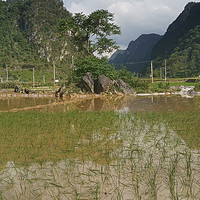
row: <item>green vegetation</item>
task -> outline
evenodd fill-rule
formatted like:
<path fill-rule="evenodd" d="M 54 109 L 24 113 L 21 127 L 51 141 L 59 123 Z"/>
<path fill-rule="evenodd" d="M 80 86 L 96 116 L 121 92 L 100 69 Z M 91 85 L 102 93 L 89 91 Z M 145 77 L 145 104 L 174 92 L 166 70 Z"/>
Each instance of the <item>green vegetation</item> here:
<path fill-rule="evenodd" d="M 168 76 L 172 78 L 175 77 L 175 78 L 182 77 L 194 77 L 199 75 L 200 69 L 200 64 L 199 66 L 200 60 L 200 56 L 199 58 L 200 50 L 200 43 L 199 45 L 200 37 L 200 26 L 196 26 L 195 28 L 190 30 L 188 34 L 184 35 L 181 39 L 180 38 L 177 45 L 172 53 L 168 55 L 167 64 L 167 66 Z M 164 62 L 162 58 L 158 58 L 154 60 L 155 66 L 156 69 L 157 67 L 157 72 L 155 69 L 155 74 L 156 72 L 158 77 L 159 73 L 160 67 L 164 67 Z"/>
<path fill-rule="evenodd" d="M 0 113 L 0 134 L 1 142 L 0 147 L 1 167 L 5 168 L 0 173 L 1 196 L 6 199 L 8 196 L 14 200 L 18 196 L 28 199 L 32 199 L 46 197 L 57 198 L 64 197 L 70 199 L 101 199 L 105 197 L 116 199 L 121 199 L 127 196 L 134 197 L 137 199 L 159 199 L 160 196 L 172 199 L 187 198 L 198 199 L 199 183 L 199 151 L 191 150 L 188 148 L 182 138 L 187 142 L 188 146 L 195 149 L 200 148 L 199 129 L 200 116 L 198 111 L 181 113 L 170 113 L 166 112 L 158 113 L 123 113 L 122 111 L 116 112 L 80 112 L 74 111 L 65 113 L 31 112 L 5 113 Z M 21 190 L 11 191 L 20 186 Z M 161 186 L 165 188 L 165 191 L 160 190 Z"/>
<path fill-rule="evenodd" d="M 163 40 L 161 39 L 160 43 L 158 42 L 153 51 L 154 62 L 156 70 L 155 71 L 155 75 L 159 76 L 160 67 L 164 67 L 164 60 L 162 59 L 167 59 L 167 67 L 168 77 L 172 78 L 187 77 L 192 77 L 199 76 L 200 70 L 200 33 L 200 26 L 198 21 L 194 18 L 195 14 L 199 14 L 194 11 L 194 15 L 190 16 L 183 20 L 190 20 L 190 22 L 186 22 L 177 29 L 175 29 L 166 35 Z M 191 26 L 186 26 L 182 32 L 179 32 L 179 29 L 182 30 L 184 25 L 191 23 Z"/>
<path fill-rule="evenodd" d="M 200 80 L 198 78 L 196 81 L 194 90 L 198 92 L 200 92 Z"/>
<path fill-rule="evenodd" d="M 87 16 L 81 12 L 73 15 L 64 8 L 62 0 L 26 0 L 22 1 L 16 0 L 11 1 L 0 1 L 0 36 L 0 44 L 1 48 L 0 53 L 0 79 L 4 82 L 7 78 L 6 70 L 8 69 L 9 81 L 13 83 L 7 85 L 12 85 L 17 82 L 20 84 L 25 84 L 29 85 L 33 80 L 33 67 L 35 71 L 35 85 L 38 86 L 52 85 L 54 80 L 53 68 L 56 67 L 56 77 L 61 83 L 65 82 L 74 85 L 80 83 L 80 76 L 91 69 L 95 76 L 103 74 L 114 79 L 116 73 L 114 69 L 105 58 L 101 59 L 96 58 L 93 54 L 94 52 L 101 54 L 105 52 L 110 52 L 117 47 L 114 41 L 110 37 L 111 35 L 120 34 L 120 27 L 114 24 L 114 14 L 104 10 L 98 10 L 93 12 Z M 72 72 L 74 59 L 77 68 L 77 72 Z"/>
<path fill-rule="evenodd" d="M 89 112 L 83 112 L 73 111 L 75 112 L 64 113 L 30 112 L 8 113 L 0 113 L 0 136 L 1 140 L 0 157 L 0 166 L 3 167 L 8 161 L 13 160 L 17 164 L 30 164 L 34 162 L 42 163 L 49 161 L 57 161 L 65 158 L 76 157 L 87 160 L 89 158 L 93 160 L 102 161 L 101 159 L 105 159 L 103 152 L 104 150 L 102 145 L 103 140 L 93 144 L 92 139 L 94 133 L 100 132 L 102 137 L 107 137 L 118 130 L 118 125 L 116 124 L 118 117 L 114 112 L 95 112 L 97 113 Z M 99 152 L 94 151 L 94 146 L 99 146 L 98 150 Z M 82 146 L 86 140 L 88 141 L 88 146 Z M 86 151 L 84 155 L 79 155 L 82 150 Z M 114 148 L 115 144 L 111 142 L 110 147 Z M 10 143 L 9 141 L 16 141 Z M 81 149 L 76 148 L 80 146 Z"/>
<path fill-rule="evenodd" d="M 75 64 L 76 66 L 75 75 L 80 78 L 87 72 L 91 72 L 96 79 L 99 75 L 105 75 L 110 78 L 113 79 L 115 79 L 117 75 L 118 72 L 115 70 L 113 66 L 109 64 L 107 59 L 106 58 L 102 58 L 100 59 L 93 56 L 89 56 L 87 57 L 78 59 Z"/>
<path fill-rule="evenodd" d="M 11 69 L 19 70 L 22 69 L 31 69 L 29 68 L 41 69 L 44 71 L 51 71 L 54 64 L 63 72 L 67 73 L 66 70 L 71 62 L 71 57 L 72 55 L 76 56 L 78 54 L 75 49 L 69 37 L 61 38 L 58 29 L 58 22 L 64 18 L 70 18 L 71 14 L 63 7 L 63 2 L 59 0 L 26 0 L 24 1 L 14 0 L 12 1 L 0 1 L 0 36 L 0 44 L 1 48 L 0 53 L 0 68 L 3 69 L 7 66 Z M 24 76 L 26 76 L 24 71 L 23 70 Z"/>
<path fill-rule="evenodd" d="M 98 58 L 93 55 L 94 52 L 101 54 L 105 52 L 109 52 L 117 47 L 114 41 L 110 37 L 111 35 L 120 34 L 120 27 L 113 23 L 114 19 L 114 14 L 104 10 L 97 10 L 88 15 L 81 13 L 73 15 L 64 8 L 62 0 L 53 0 L 49 1 L 45 0 L 27 0 L 23 1 L 14 0 L 10 1 L 0 1 L 0 19 L 1 23 L 0 30 L 0 43 L 1 47 L 0 54 L 0 79 L 5 82 L 1 84 L 1 88 L 6 88 L 15 84 L 30 87 L 33 81 L 33 67 L 35 71 L 35 86 L 53 86 L 54 77 L 53 72 L 55 66 L 56 72 L 56 79 L 60 80 L 60 84 L 65 83 L 76 90 L 82 76 L 87 72 L 92 72 L 95 78 L 102 74 L 111 78 L 112 80 L 120 78 L 133 87 L 138 92 L 166 92 L 172 84 L 159 83 L 158 85 L 151 85 L 146 81 L 136 78 L 135 74 L 130 73 L 122 65 L 119 70 L 115 70 L 113 66 L 109 64 L 106 58 Z M 199 70 L 198 68 L 199 64 L 198 57 L 199 25 L 181 39 L 174 53 L 174 61 L 171 56 L 167 61 L 168 76 L 173 77 L 180 77 L 198 75 Z M 160 68 L 164 64 L 158 58 L 155 62 L 155 66 L 154 75 L 158 77 Z M 182 50 L 187 48 L 187 56 L 179 57 L 182 53 L 175 54 L 175 52 L 183 52 Z M 5 83 L 7 70 L 8 68 L 9 83 Z M 177 61 L 181 62 L 176 67 Z"/>
<path fill-rule="evenodd" d="M 167 121 L 169 125 L 180 137 L 184 139 L 184 140 L 190 148 L 199 149 L 200 147 L 200 133 L 197 127 L 200 121 L 200 116 L 199 111 L 194 111 L 192 112 L 185 112 L 177 113 L 163 114 L 162 117 L 163 118 Z"/>
<path fill-rule="evenodd" d="M 109 12 L 106 10 L 98 10 L 93 12 L 89 15 L 87 17 L 85 14 L 81 13 L 77 13 L 71 18 L 63 19 L 60 23 L 60 31 L 63 33 L 67 33 L 68 36 L 70 31 L 70 34 L 71 38 L 75 43 L 79 50 L 79 51 L 83 51 L 87 54 L 90 55 L 96 52 L 99 54 L 101 54 L 105 52 L 109 53 L 118 48 L 116 45 L 116 43 L 113 39 L 109 39 L 108 37 L 114 34 L 120 34 L 120 27 L 116 25 L 113 23 L 114 19 L 114 14 Z"/>
<path fill-rule="evenodd" d="M 92 135 L 97 132 L 101 133 L 101 137 L 109 137 L 117 132 L 119 128 L 118 119 L 119 121 L 119 115 L 113 112 L 86 112 L 72 111 L 74 112 L 60 113 L 36 112 L 0 113 L 0 121 L 1 153 L 1 165 L 9 160 L 13 160 L 17 163 L 28 164 L 34 162 L 44 162 L 52 160 L 58 161 L 57 160 L 74 156 L 79 156 L 76 151 L 75 148 L 80 145 L 81 140 L 88 140 L 91 147 L 95 147 L 96 143 L 92 144 Z M 156 124 L 164 123 L 173 130 L 181 137 L 182 137 L 191 148 L 200 148 L 200 134 L 198 130 L 200 119 L 199 112 L 195 111 L 194 112 L 178 113 L 167 113 L 163 112 L 159 113 L 136 113 L 132 116 L 137 120 L 141 120 L 150 123 L 158 123 Z M 87 152 L 87 156 L 84 154 L 84 160 L 89 158 L 86 157 L 94 155 L 96 149 L 90 149 L 94 152 Z M 11 143 L 8 141 L 16 141 Z M 89 159 L 95 159 L 94 157 Z"/>

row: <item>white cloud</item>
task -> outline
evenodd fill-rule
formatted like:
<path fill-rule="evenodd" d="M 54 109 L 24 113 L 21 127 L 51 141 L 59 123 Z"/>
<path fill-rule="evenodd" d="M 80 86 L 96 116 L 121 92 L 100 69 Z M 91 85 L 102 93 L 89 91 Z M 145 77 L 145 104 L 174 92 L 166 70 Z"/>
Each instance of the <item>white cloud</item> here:
<path fill-rule="evenodd" d="M 95 10 L 100 9 L 106 9 L 111 12 L 115 13 L 115 22 L 121 27 L 122 35 L 118 36 L 114 36 L 114 38 L 117 42 L 119 46 L 127 46 L 130 41 L 136 39 L 140 35 L 144 33 L 153 33 L 164 34 L 168 27 L 170 23 L 172 23 L 184 8 L 185 5 L 191 1 L 187 0 L 165 0 L 167 1 L 159 0 L 103 0 L 99 1 L 91 0 L 64 0 L 65 5 L 68 10 L 73 13 L 79 12 L 83 12 L 88 14 Z"/>

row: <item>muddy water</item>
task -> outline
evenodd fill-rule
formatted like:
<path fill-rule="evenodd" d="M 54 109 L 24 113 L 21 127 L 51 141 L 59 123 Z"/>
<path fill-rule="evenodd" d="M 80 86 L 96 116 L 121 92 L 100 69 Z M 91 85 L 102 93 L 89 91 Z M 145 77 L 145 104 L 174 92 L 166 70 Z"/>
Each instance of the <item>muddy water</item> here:
<path fill-rule="evenodd" d="M 5 159 L 5 163 L 0 171 L 0 199 L 17 199 L 24 200 L 28 199 L 37 200 L 48 199 L 52 200 L 57 199 L 102 199 L 106 200 L 119 199 L 124 199 L 128 200 L 141 199 L 145 200 L 154 199 L 162 200 L 179 199 L 189 199 L 200 200 L 200 150 L 190 150 L 183 139 L 163 123 L 158 125 L 156 122 L 151 123 L 141 119 L 130 118 L 119 117 L 119 130 L 110 134 L 106 134 L 108 130 L 106 126 L 106 132 L 92 132 L 91 138 L 86 134 L 78 139 L 74 131 L 79 126 L 74 121 L 72 125 L 65 129 L 71 129 L 72 134 L 64 138 L 66 130 L 61 130 L 60 134 L 51 133 L 47 131 L 42 132 L 40 128 L 41 133 L 30 135 L 28 127 L 25 135 L 19 137 L 21 133 L 17 135 L 14 128 L 7 132 L 1 132 L 3 140 L 1 148 L 2 154 Z M 133 112 L 157 112 L 161 111 L 176 112 L 191 111 L 195 110 L 200 111 L 200 97 L 188 99 L 177 96 L 161 96 L 159 97 L 120 97 L 116 98 L 112 97 L 81 100 L 72 99 L 64 100 L 52 98 L 25 97 L 21 98 L 8 97 L 0 99 L 0 111 L 17 111 L 26 110 L 60 112 L 66 112 L 70 110 L 95 111 L 116 110 L 129 110 Z M 50 157 L 49 162 L 41 163 L 34 161 L 33 157 L 43 160 L 48 156 Z M 31 163 L 16 163 L 21 158 L 25 160 L 33 159 Z M 14 140 L 8 137 L 14 129 Z M 43 150 L 47 148 L 46 155 Z M 124 116 L 124 111 L 119 113 Z M 101 161 L 105 162 L 98 161 L 99 157 Z"/>
<path fill-rule="evenodd" d="M 45 106 L 53 103 L 56 101 L 54 98 L 32 98 L 28 97 L 18 98 L 20 97 L 14 98 L 15 97 L 11 98 L 4 98 L 0 99 L 0 111 L 9 111 L 15 109 L 20 109 L 18 110 L 28 107 L 33 107 L 41 105 Z"/>
<path fill-rule="evenodd" d="M 44 111 L 59 112 L 65 112 L 71 110 L 94 111 L 119 110 L 125 108 L 123 107 L 128 107 L 130 111 L 136 112 L 139 111 L 144 111 L 144 112 L 148 111 L 152 112 L 165 111 L 173 112 L 184 111 L 200 110 L 200 97 L 188 98 L 183 98 L 179 96 L 170 96 L 134 97 L 109 97 L 88 99 L 86 100 L 66 99 L 64 100 L 51 97 L 47 98 L 48 97 L 42 98 L 29 97 L 17 98 L 0 98 L 0 112 L 5 111 L 9 111 L 32 110 Z"/>

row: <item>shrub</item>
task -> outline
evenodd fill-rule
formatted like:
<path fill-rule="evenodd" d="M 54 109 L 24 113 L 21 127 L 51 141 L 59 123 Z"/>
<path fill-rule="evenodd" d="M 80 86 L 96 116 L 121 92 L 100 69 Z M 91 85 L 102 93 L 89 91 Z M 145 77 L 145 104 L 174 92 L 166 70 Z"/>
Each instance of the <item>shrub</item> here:
<path fill-rule="evenodd" d="M 1 84 L 0 82 L 0 88 L 2 89 L 6 89 L 13 88 L 17 85 L 16 84 L 15 82 L 2 82 Z"/>
<path fill-rule="evenodd" d="M 116 72 L 114 67 L 110 64 L 109 64 L 107 59 L 105 58 L 97 58 L 93 56 L 89 56 L 84 58 L 79 58 L 76 62 L 75 64 L 76 68 L 75 73 L 77 77 L 81 77 L 87 72 L 91 72 L 96 79 L 99 75 L 104 75 L 112 79 L 113 81 L 117 76 L 117 72 Z"/>
<path fill-rule="evenodd" d="M 200 91 L 200 82 L 198 81 L 195 85 L 194 91 L 195 90 L 196 91 Z"/>
<path fill-rule="evenodd" d="M 166 91 L 170 88 L 169 87 L 170 83 L 160 82 L 158 85 L 159 90 L 160 89 L 162 89 Z"/>

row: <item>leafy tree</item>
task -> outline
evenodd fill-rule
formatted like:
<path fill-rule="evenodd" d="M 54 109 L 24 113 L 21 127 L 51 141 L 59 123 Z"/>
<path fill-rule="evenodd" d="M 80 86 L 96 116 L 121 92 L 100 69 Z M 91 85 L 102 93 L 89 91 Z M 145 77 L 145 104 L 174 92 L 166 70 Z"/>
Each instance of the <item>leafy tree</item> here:
<path fill-rule="evenodd" d="M 88 56 L 86 57 L 77 59 L 75 63 L 76 67 L 76 68 L 75 72 L 76 76 L 81 77 L 87 72 L 91 72 L 96 79 L 99 75 L 104 75 L 112 79 L 115 79 L 117 76 L 117 71 L 115 71 L 114 67 L 110 64 L 109 64 L 107 59 L 105 58 L 97 58 L 93 56 Z"/>
<path fill-rule="evenodd" d="M 89 55 L 95 52 L 99 54 L 101 54 L 105 52 L 109 53 L 118 48 L 115 41 L 114 40 L 109 38 L 112 35 L 119 34 L 121 33 L 120 28 L 120 27 L 113 23 L 114 19 L 114 14 L 102 9 L 103 10 L 98 10 L 93 12 L 89 15 L 88 16 L 82 13 L 77 13 L 73 16 L 70 18 L 65 19 L 61 20 L 59 28 L 60 28 L 61 33 L 70 35 L 76 44 L 79 50 L 83 51 Z"/>
<path fill-rule="evenodd" d="M 133 79 L 134 77 L 135 79 L 135 74 L 127 70 L 126 66 L 122 65 L 121 64 L 120 70 L 117 71 L 118 75 L 118 78 L 122 79 L 124 82 L 131 84 Z"/>

